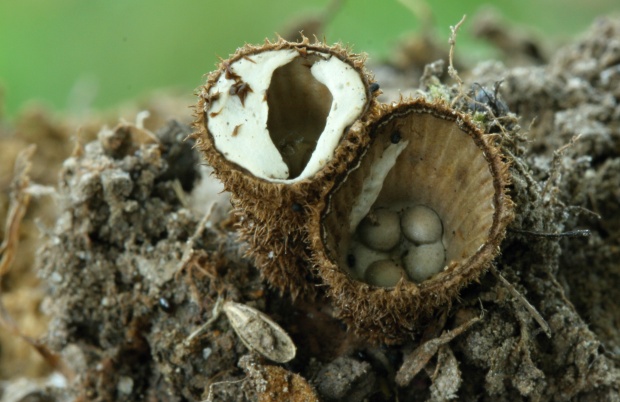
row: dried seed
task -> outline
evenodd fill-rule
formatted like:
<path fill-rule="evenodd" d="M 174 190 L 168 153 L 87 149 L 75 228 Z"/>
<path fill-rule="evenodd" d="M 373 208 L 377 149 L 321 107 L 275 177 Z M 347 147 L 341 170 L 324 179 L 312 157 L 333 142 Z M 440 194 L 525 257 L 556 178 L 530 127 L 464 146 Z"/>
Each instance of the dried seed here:
<path fill-rule="evenodd" d="M 258 310 L 243 304 L 228 301 L 223 304 L 223 310 L 236 333 L 248 349 L 255 351 L 274 362 L 285 363 L 293 359 L 296 353 L 296 348 L 293 342 L 286 332 L 276 323 L 266 315 Z"/>

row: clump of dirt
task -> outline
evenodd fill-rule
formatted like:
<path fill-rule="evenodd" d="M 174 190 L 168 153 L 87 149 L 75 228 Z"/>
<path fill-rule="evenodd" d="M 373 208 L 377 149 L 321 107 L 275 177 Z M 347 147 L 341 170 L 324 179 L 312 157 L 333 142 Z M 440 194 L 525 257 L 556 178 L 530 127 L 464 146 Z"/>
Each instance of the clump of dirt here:
<path fill-rule="evenodd" d="M 133 119 L 138 111 L 148 109 L 150 116 L 144 116 L 141 120 L 145 127 L 152 129 L 160 127 L 173 116 L 183 119 L 182 113 L 187 109 L 187 102 L 173 96 L 160 94 L 145 101 L 126 104 L 109 113 L 78 117 L 57 117 L 40 105 L 32 104 L 23 110 L 11 124 L 0 115 L 0 222 L 7 222 L 15 161 L 19 153 L 34 143 L 36 147 L 29 176 L 34 186 L 28 190 L 31 196 L 28 210 L 19 228 L 19 246 L 9 272 L 2 272 L 1 297 L 4 306 L 5 320 L 14 321 L 22 333 L 35 339 L 46 333 L 49 319 L 41 312 L 41 304 L 46 291 L 40 283 L 35 265 L 35 255 L 43 240 L 41 234 L 54 225 L 57 218 L 57 205 L 54 190 L 62 164 L 78 143 L 85 144 L 95 139 L 102 126 L 115 126 L 121 115 Z M 30 378 L 40 377 L 50 372 L 50 365 L 33 349 L 32 345 L 10 331 L 0 331 L 0 379 L 8 379 L 23 376 Z M 0 241 L 7 238 L 7 228 L 4 224 L 0 226 Z M 186 115 L 184 122 L 188 123 L 192 119 Z"/>
<path fill-rule="evenodd" d="M 61 212 L 51 239 L 40 252 L 41 274 L 49 289 L 51 298 L 46 307 L 51 317 L 47 345 L 64 356 L 78 386 L 73 389 L 86 400 L 134 400 L 145 394 L 175 395 L 195 399 L 204 391 L 204 381 L 219 373 L 236 364 L 241 348 L 224 321 L 216 322 L 207 336 L 188 341 L 191 332 L 210 316 L 212 305 L 220 293 L 235 299 L 249 292 L 248 299 L 256 299 L 264 292 L 257 273 L 240 260 L 240 245 L 236 243 L 234 233 L 206 228 L 200 217 L 184 206 L 183 180 L 190 188 L 196 183 L 185 181 L 189 177 L 197 177 L 198 160 L 190 144 L 181 142 L 189 133 L 188 127 L 172 122 L 158 133 L 156 142 L 136 143 L 130 133 L 135 127 L 121 125 L 113 131 L 101 132 L 99 139 L 74 152 L 73 156 L 64 162 L 59 189 L 61 196 Z M 180 165 L 177 160 L 190 161 Z"/>
<path fill-rule="evenodd" d="M 600 18 L 581 40 L 560 50 L 546 66 L 522 68 L 506 70 L 498 63 L 485 63 L 474 70 L 471 80 L 487 85 L 502 79 L 501 93 L 511 110 L 519 115 L 521 125 L 528 127 L 527 143 L 523 143 L 522 160 L 530 166 L 532 177 L 538 182 L 545 205 L 557 199 L 559 230 L 591 229 L 589 238 L 567 237 L 560 242 L 562 252 L 553 274 L 563 286 L 564 291 L 584 320 L 606 347 L 617 356 L 620 352 L 620 334 L 618 330 L 620 313 L 620 267 L 614 261 L 620 261 L 620 146 L 620 24 L 619 20 Z"/>
<path fill-rule="evenodd" d="M 495 264 L 480 282 L 465 289 L 449 311 L 438 311 L 417 337 L 399 346 L 372 345 L 350 334 L 332 315 L 327 300 L 291 302 L 265 286 L 234 232 L 235 217 L 194 207 L 216 200 L 198 200 L 209 180 L 191 143 L 181 141 L 191 130 L 183 123 L 169 122 L 154 133 L 128 123 L 100 132 L 96 140 L 77 147 L 62 165 L 58 187 L 59 209 L 55 223 L 39 252 L 37 265 L 47 296 L 43 307 L 50 320 L 43 344 L 59 356 L 67 383 L 64 387 L 34 389 L 48 400 L 130 401 L 137 400 L 326 400 L 376 401 L 453 399 L 495 401 L 544 400 L 620 400 L 618 308 L 620 231 L 620 20 L 600 19 L 585 37 L 560 50 L 547 65 L 507 68 L 496 62 L 482 63 L 469 73 L 464 87 L 441 85 L 442 63 L 430 65 L 420 82 L 428 96 L 444 96 L 496 135 L 511 165 L 511 194 L 517 212 Z M 267 314 L 290 334 L 298 349 L 296 359 L 276 366 L 246 348 L 223 315 L 217 318 L 217 302 L 225 299 L 247 304 Z"/>

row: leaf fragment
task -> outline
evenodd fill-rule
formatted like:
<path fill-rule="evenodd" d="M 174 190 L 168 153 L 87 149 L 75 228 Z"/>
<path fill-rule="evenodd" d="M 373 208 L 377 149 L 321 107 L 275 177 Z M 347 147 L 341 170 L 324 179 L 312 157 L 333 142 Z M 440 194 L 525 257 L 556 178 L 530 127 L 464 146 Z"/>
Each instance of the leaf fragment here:
<path fill-rule="evenodd" d="M 255 351 L 262 355 L 268 359 L 278 363 L 285 363 L 293 359 L 296 354 L 296 348 L 292 340 L 289 336 L 279 325 L 266 315 L 258 310 L 244 304 L 228 301 L 223 304 L 223 310 L 236 333 L 248 349 Z"/>

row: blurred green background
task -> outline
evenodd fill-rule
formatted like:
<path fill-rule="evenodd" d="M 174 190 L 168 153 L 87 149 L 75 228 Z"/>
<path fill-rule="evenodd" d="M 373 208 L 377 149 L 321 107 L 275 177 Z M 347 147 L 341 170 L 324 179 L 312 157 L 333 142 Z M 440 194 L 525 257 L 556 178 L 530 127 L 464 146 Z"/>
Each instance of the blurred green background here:
<path fill-rule="evenodd" d="M 203 80 L 203 75 L 213 69 L 218 56 L 226 57 L 245 42 L 255 43 L 284 30 L 294 19 L 320 12 L 330 0 L 307 0 L 303 2 L 275 0 L 81 0 L 0 0 L 0 86 L 4 99 L 4 115 L 13 116 L 27 103 L 36 100 L 60 112 L 79 113 L 92 108 L 105 108 L 127 99 L 133 99 L 153 89 L 173 87 L 191 93 Z M 327 42 L 341 41 L 352 45 L 355 51 L 369 53 L 376 61 L 387 57 L 400 37 L 419 28 L 421 24 L 408 9 L 396 0 L 346 0 L 326 29 Z M 492 3 L 506 19 L 538 34 L 567 38 L 587 28 L 595 17 L 620 9 L 618 0 L 590 0 L 586 2 L 575 0 L 522 0 L 518 2 L 503 0 Z M 469 18 L 460 35 L 457 51 L 472 59 L 491 56 L 486 48 L 467 36 L 473 15 L 488 2 L 476 0 L 439 0 L 428 3 L 434 16 L 434 28 L 440 40 L 447 41 L 450 25 L 454 25 L 466 13 Z"/>

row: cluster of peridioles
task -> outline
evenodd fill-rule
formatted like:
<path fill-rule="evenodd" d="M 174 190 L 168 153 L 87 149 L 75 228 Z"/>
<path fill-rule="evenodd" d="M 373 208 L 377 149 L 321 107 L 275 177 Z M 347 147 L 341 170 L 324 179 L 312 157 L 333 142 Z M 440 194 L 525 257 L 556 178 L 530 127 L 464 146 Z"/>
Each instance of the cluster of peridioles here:
<path fill-rule="evenodd" d="M 399 208 L 387 207 L 373 209 L 360 223 L 354 235 L 346 262 L 355 274 L 369 284 L 376 286 L 389 287 L 395 286 L 402 276 L 419 283 L 440 272 L 445 265 L 446 254 L 444 245 L 442 241 L 443 227 L 441 220 L 435 211 L 425 205 L 410 205 Z"/>

